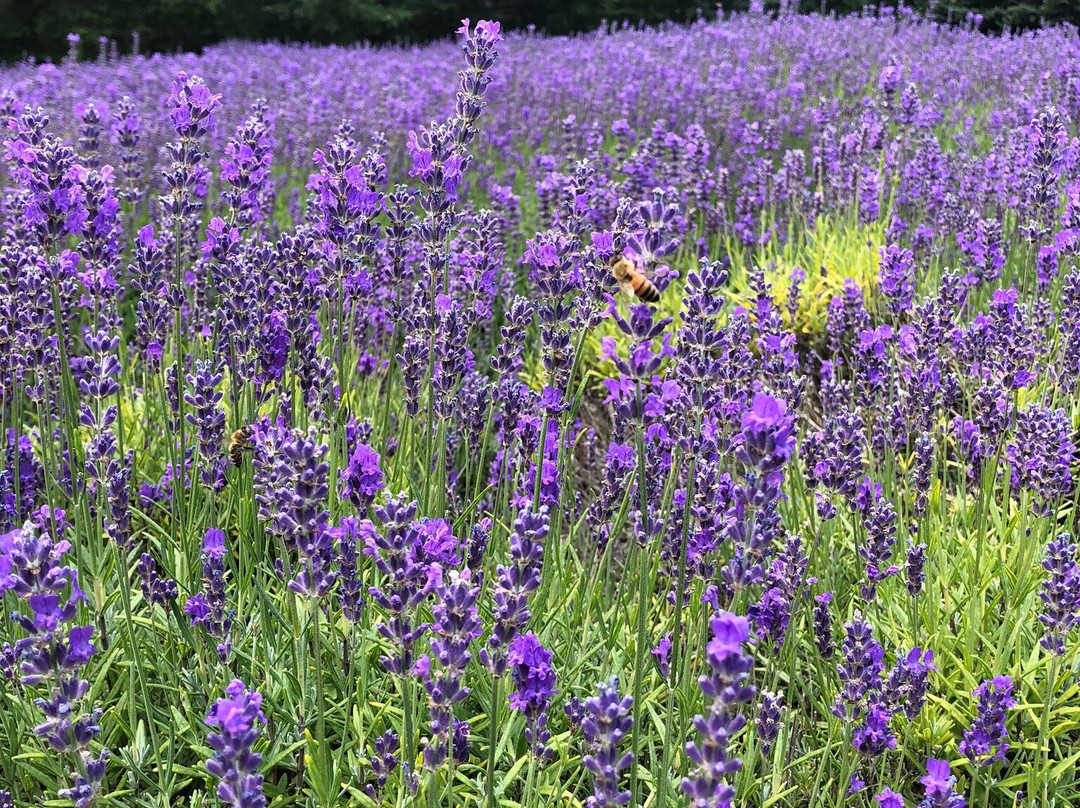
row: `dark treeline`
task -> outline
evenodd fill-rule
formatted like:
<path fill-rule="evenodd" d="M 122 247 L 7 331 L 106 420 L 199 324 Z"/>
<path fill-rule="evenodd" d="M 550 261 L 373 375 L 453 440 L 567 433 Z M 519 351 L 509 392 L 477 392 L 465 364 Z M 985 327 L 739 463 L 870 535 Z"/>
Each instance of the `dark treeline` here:
<path fill-rule="evenodd" d="M 364 40 L 372 42 L 421 42 L 447 36 L 463 17 L 499 19 L 507 31 L 533 25 L 547 33 L 560 34 L 592 29 L 605 20 L 656 23 L 666 20 L 689 21 L 701 14 L 716 14 L 715 1 L 675 0 L 521 0 L 133 0 L 0 0 L 0 60 L 32 58 L 58 60 L 67 50 L 66 33 L 80 33 L 82 57 L 96 56 L 100 36 L 115 40 L 121 53 L 132 50 L 132 31 L 138 31 L 142 52 L 196 50 L 225 39 L 297 41 L 344 44 Z M 935 3 L 932 13 L 943 19 L 963 22 L 968 12 L 982 13 L 986 29 L 1025 28 L 1068 21 L 1080 25 L 1079 0 L 954 0 Z M 800 0 L 800 10 L 850 13 L 866 6 L 865 0 Z M 746 10 L 751 0 L 725 0 L 724 11 Z M 927 0 L 907 3 L 920 12 L 926 12 Z M 775 7 L 780 0 L 766 0 L 766 8 Z"/>

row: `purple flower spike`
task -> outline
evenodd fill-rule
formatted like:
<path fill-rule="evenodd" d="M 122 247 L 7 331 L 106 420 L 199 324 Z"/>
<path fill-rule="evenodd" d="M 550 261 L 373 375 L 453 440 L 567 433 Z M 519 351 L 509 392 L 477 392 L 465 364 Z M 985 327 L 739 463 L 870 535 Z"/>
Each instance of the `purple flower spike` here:
<path fill-rule="evenodd" d="M 630 696 L 620 697 L 618 693 L 618 679 L 613 677 L 610 682 L 599 687 L 598 695 L 586 700 L 584 704 L 585 714 L 581 724 L 584 737 L 590 748 L 590 752 L 582 757 L 582 765 L 593 774 L 594 793 L 586 802 L 587 808 L 616 808 L 627 804 L 631 798 L 630 791 L 619 789 L 620 773 L 634 764 L 634 756 L 631 751 L 620 754 L 619 747 L 630 734 L 633 724 L 631 712 L 633 701 Z"/>
<path fill-rule="evenodd" d="M 742 463 L 760 473 L 772 473 L 779 469 L 791 458 L 795 447 L 794 416 L 788 413 L 786 403 L 782 400 L 760 393 L 754 396 L 751 407 L 743 414 L 741 422 L 741 433 L 734 441 L 735 454 Z"/>
<path fill-rule="evenodd" d="M 547 713 L 552 697 L 559 692 L 554 689 L 555 671 L 551 664 L 553 655 L 549 650 L 542 646 L 535 634 L 530 632 L 517 636 L 509 645 L 508 660 L 515 688 L 509 697 L 510 709 L 521 711 L 526 717 L 525 738 L 531 743 L 533 754 L 542 759 L 550 757 L 552 751 L 548 746 L 550 732 L 546 729 Z"/>
<path fill-rule="evenodd" d="M 216 792 L 219 800 L 235 808 L 265 808 L 266 800 L 262 793 L 263 777 L 257 772 L 263 758 L 252 749 L 260 734 L 260 725 L 266 725 L 266 719 L 261 709 L 262 697 L 258 691 L 249 691 L 241 680 L 233 680 L 226 689 L 227 697 L 216 701 L 206 719 L 206 724 L 219 730 L 208 735 L 207 741 L 216 754 L 205 763 L 207 771 L 219 781 Z"/>
<path fill-rule="evenodd" d="M 783 726 L 782 718 L 783 714 L 782 693 L 772 693 L 768 691 L 762 691 L 756 728 L 763 755 L 767 755 L 771 752 L 773 745 L 777 738 L 780 730 Z"/>
<path fill-rule="evenodd" d="M 227 660 L 231 650 L 231 630 L 235 613 L 228 608 L 225 578 L 225 534 L 221 529 L 210 528 L 205 532 L 202 555 L 204 592 L 189 597 L 184 606 L 184 610 L 194 625 L 202 625 L 212 637 L 218 640 L 217 651 L 222 663 Z"/>
<path fill-rule="evenodd" d="M 1071 493 L 1073 482 L 1070 467 L 1075 451 L 1071 418 L 1064 409 L 1054 409 L 1035 403 L 1017 413 L 1015 439 L 1007 444 L 1006 453 L 1011 467 L 1014 490 L 1032 492 L 1037 500 L 1035 507 L 1048 516 L 1055 500 Z"/>
<path fill-rule="evenodd" d="M 814 617 L 814 630 L 815 644 L 823 659 L 831 659 L 835 652 L 835 646 L 833 638 L 832 620 L 828 605 L 833 600 L 833 595 L 831 591 L 815 596 Z"/>
<path fill-rule="evenodd" d="M 1041 642 L 1044 648 L 1056 655 L 1061 656 L 1066 652 L 1065 638 L 1080 622 L 1080 567 L 1078 563 L 1077 546 L 1071 542 L 1071 537 L 1066 532 L 1048 543 L 1043 565 L 1047 575 L 1043 582 L 1040 597 L 1043 603 L 1043 613 L 1039 617 L 1046 630 Z"/>
<path fill-rule="evenodd" d="M 965 808 L 966 804 L 965 798 L 954 790 L 956 778 L 951 775 L 949 763 L 945 760 L 929 759 L 927 763 L 927 775 L 919 780 L 925 786 L 925 797 L 917 808 Z"/>
<path fill-rule="evenodd" d="M 510 539 L 510 564 L 497 566 L 493 595 L 493 625 L 487 648 L 480 651 L 480 659 L 495 677 L 505 673 L 507 648 L 532 616 L 528 606 L 528 596 L 540 586 L 542 573 L 543 545 L 549 530 L 548 510 L 542 507 L 537 513 L 524 509 L 515 521 Z"/>
<path fill-rule="evenodd" d="M 58 790 L 58 798 L 72 800 L 78 808 L 89 808 L 97 798 L 105 772 L 108 750 L 102 750 L 95 758 L 89 747 L 100 731 L 101 710 L 84 704 L 91 684 L 80 676 L 80 668 L 90 662 L 97 650 L 92 643 L 93 627 L 74 625 L 78 602 L 88 599 L 78 586 L 76 570 L 61 563 L 72 545 L 65 540 L 54 541 L 53 536 L 62 536 L 67 526 L 62 511 L 43 508 L 37 513 L 37 523 L 27 522 L 23 529 L 0 535 L 0 596 L 9 590 L 33 615 L 28 617 L 22 609 L 12 612 L 11 619 L 25 634 L 13 645 L 0 646 L 0 668 L 12 682 L 17 679 L 31 694 L 40 693 L 32 702 L 46 719 L 34 728 L 34 733 L 68 761 L 72 787 Z"/>
<path fill-rule="evenodd" d="M 971 726 L 965 733 L 958 750 L 974 764 L 985 767 L 1004 760 L 1009 748 L 1005 712 L 1016 704 L 1012 697 L 1013 683 L 1009 676 L 1002 675 L 981 683 L 973 693 L 977 700 L 977 712 Z"/>
<path fill-rule="evenodd" d="M 366 444 L 359 443 L 351 455 L 342 479 L 342 493 L 356 508 L 362 514 L 384 487 L 384 479 L 380 464 L 380 455 Z"/>
<path fill-rule="evenodd" d="M 381 588 L 370 587 L 368 591 L 374 603 L 386 613 L 386 619 L 377 623 L 377 629 L 394 647 L 395 655 L 385 655 L 379 659 L 389 672 L 402 677 L 412 670 L 414 663 L 414 646 L 428 629 L 428 623 L 414 624 L 417 609 L 441 581 L 442 569 L 439 564 L 424 560 L 425 533 L 422 523 L 414 521 L 418 506 L 416 502 L 406 504 L 400 499 L 392 499 L 375 509 L 375 515 L 382 523 L 384 532 L 371 531 L 365 538 L 363 554 L 372 557 L 376 568 L 383 576 Z"/>
<path fill-rule="evenodd" d="M 436 603 L 432 610 L 434 621 L 432 626 L 431 657 L 424 656 L 419 659 L 415 668 L 422 677 L 429 702 L 431 739 L 424 751 L 424 765 L 431 770 L 437 769 L 446 759 L 452 749 L 456 727 L 453 718 L 453 706 L 466 698 L 471 690 L 462 684 L 464 673 L 472 656 L 468 649 L 472 641 L 484 631 L 477 613 L 476 603 L 481 588 L 473 582 L 471 571 L 466 569 L 461 571 L 452 570 L 435 587 Z"/>
<path fill-rule="evenodd" d="M 691 775 L 682 781 L 681 786 L 695 808 L 730 808 L 736 791 L 726 781 L 743 766 L 739 759 L 729 755 L 729 738 L 745 725 L 746 718 L 737 712 L 739 705 L 751 701 L 756 688 L 745 684 L 753 665 L 753 657 L 743 652 L 743 645 L 749 640 L 750 631 L 748 619 L 725 611 L 711 621 L 712 638 L 707 646 L 706 657 L 711 672 L 699 678 L 699 686 L 711 704 L 708 714 L 695 716 L 694 724 L 701 737 L 699 743 L 686 743 L 686 754 L 695 767 Z"/>
<path fill-rule="evenodd" d="M 843 661 L 837 668 L 842 686 L 832 710 L 835 715 L 842 718 L 857 716 L 869 695 L 875 694 L 881 685 L 880 676 L 884 668 L 884 651 L 874 638 L 871 626 L 856 612 L 853 620 L 845 625 L 846 635 L 843 644 Z"/>

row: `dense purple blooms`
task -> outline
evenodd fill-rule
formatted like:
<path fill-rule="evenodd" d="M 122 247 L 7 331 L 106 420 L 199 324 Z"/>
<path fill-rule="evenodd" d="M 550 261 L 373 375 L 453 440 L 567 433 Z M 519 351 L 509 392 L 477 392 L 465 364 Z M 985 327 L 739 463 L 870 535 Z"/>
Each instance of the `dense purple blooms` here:
<path fill-rule="evenodd" d="M 747 718 L 738 712 L 739 705 L 752 699 L 756 688 L 745 683 L 753 666 L 753 658 L 744 652 L 743 645 L 749 638 L 749 625 L 746 618 L 726 612 L 711 619 L 711 638 L 706 649 L 706 658 L 711 671 L 699 678 L 699 685 L 709 704 L 709 713 L 694 717 L 694 724 L 700 736 L 699 743 L 686 743 L 686 754 L 694 767 L 689 776 L 682 780 L 682 788 L 694 808 L 730 808 L 735 795 L 730 779 L 741 767 L 741 762 L 729 749 L 731 737 L 743 727 Z"/>
<path fill-rule="evenodd" d="M 534 754 L 541 758 L 550 757 L 550 733 L 547 729 L 547 713 L 552 697 L 558 693 L 554 688 L 556 674 L 552 664 L 552 653 L 541 644 L 535 634 L 530 632 L 517 636 L 509 645 L 507 659 L 515 687 L 509 698 L 510 708 L 524 713 L 526 721 L 525 737 L 530 744 Z"/>
<path fill-rule="evenodd" d="M 288 584 L 294 591 L 309 597 L 324 597 L 335 584 L 333 539 L 327 524 L 329 515 L 326 506 L 329 489 L 328 479 L 329 465 L 325 459 L 329 447 L 319 442 L 313 430 L 305 433 L 297 429 L 287 429 L 281 425 L 259 424 L 254 432 L 255 448 L 253 464 L 255 471 L 254 484 L 260 517 L 266 521 L 271 532 L 281 537 L 288 549 L 297 551 L 293 580 Z"/>
<path fill-rule="evenodd" d="M 1071 492 L 1073 484 L 1070 468 L 1075 452 L 1071 420 L 1063 409 L 1054 410 L 1039 404 L 1033 404 L 1018 412 L 1015 439 L 1007 445 L 1007 454 L 1011 466 L 1013 484 L 1016 489 L 1031 491 L 1045 508 L 1056 499 Z"/>
<path fill-rule="evenodd" d="M 207 736 L 207 741 L 215 753 L 213 758 L 206 761 L 206 770 L 219 781 L 216 791 L 217 797 L 226 804 L 235 808 L 263 808 L 267 802 L 262 793 L 263 777 L 258 773 L 263 757 L 252 750 L 261 733 L 261 725 L 266 725 L 266 718 L 261 709 L 262 697 L 258 691 L 251 691 L 239 680 L 233 680 L 226 689 L 227 696 L 214 702 L 205 723 L 216 730 Z"/>
<path fill-rule="evenodd" d="M 77 570 L 62 563 L 71 546 L 67 540 L 54 541 L 48 528 L 50 520 L 57 534 L 62 534 L 63 513 L 44 509 L 38 514 L 39 524 L 28 523 L 21 529 L 0 536 L 0 595 L 10 590 L 29 609 L 31 617 L 21 608 L 10 616 L 23 635 L 13 645 L 8 666 L 18 660 L 19 681 L 34 695 L 33 702 L 45 719 L 33 731 L 58 753 L 66 757 L 73 786 L 58 791 L 58 797 L 72 799 L 78 808 L 87 808 L 95 802 L 104 778 L 108 750 L 102 750 L 94 757 L 90 744 L 101 731 L 99 723 L 102 710 L 85 705 L 91 682 L 80 678 L 81 670 L 98 651 L 91 642 L 94 627 L 74 625 L 78 604 L 88 599 L 78 585 Z"/>
<path fill-rule="evenodd" d="M 593 795 L 587 799 L 587 808 L 616 808 L 627 804 L 631 798 L 631 792 L 620 789 L 620 773 L 634 764 L 634 753 L 620 751 L 620 747 L 626 741 L 633 727 L 631 712 L 633 701 L 630 696 L 618 696 L 618 678 L 613 678 L 609 683 L 600 685 L 596 696 L 586 699 L 584 706 L 585 713 L 580 725 L 585 740 L 589 745 L 589 753 L 583 756 L 581 765 L 593 774 Z"/>
<path fill-rule="evenodd" d="M 462 684 L 462 677 L 472 656 L 468 649 L 472 640 L 482 634 L 483 628 L 475 606 L 481 588 L 472 581 L 470 570 L 460 571 L 452 570 L 435 586 L 435 604 L 432 609 L 434 619 L 431 628 L 431 654 L 419 657 L 414 670 L 421 675 L 429 701 L 431 741 L 424 751 L 424 764 L 431 769 L 438 768 L 451 752 L 456 726 L 453 719 L 453 706 L 466 698 L 471 690 Z"/>
<path fill-rule="evenodd" d="M 1006 721 L 1006 711 L 1016 704 L 1012 697 L 1013 685 L 1010 676 L 997 676 L 980 684 L 973 693 L 977 701 L 977 710 L 976 715 L 969 729 L 965 731 L 962 741 L 959 746 L 959 752 L 967 756 L 972 763 L 982 766 L 988 766 L 997 761 L 1004 761 L 1009 748 Z"/>
<path fill-rule="evenodd" d="M 845 17 L 768 11 L 754 9 L 649 29 L 620 24 L 562 39 L 465 20 L 454 40 L 407 48 L 225 43 L 199 53 L 118 57 L 107 39 L 56 64 L 28 60 L 0 68 L 0 594 L 12 614 L 0 630 L 0 684 L 13 727 L 32 739 L 0 771 L 17 773 L 15 800 L 84 805 L 146 785 L 147 763 L 191 780 L 193 743 L 172 721 L 229 669 L 267 673 L 272 711 L 237 681 L 211 711 L 211 773 L 226 804 L 264 805 L 254 743 L 266 725 L 269 796 L 364 790 L 373 803 L 416 799 L 418 751 L 432 778 L 424 797 L 479 803 L 473 783 L 491 783 L 495 802 L 584 801 L 594 806 L 657 802 L 671 768 L 689 769 L 682 789 L 694 808 L 732 805 L 742 751 L 775 802 L 810 776 L 857 803 L 903 808 L 901 773 L 880 781 L 896 760 L 955 751 L 956 687 L 970 677 L 946 646 L 960 633 L 986 665 L 1047 689 L 1042 708 L 1052 739 L 1028 711 L 1014 727 L 1016 764 L 1063 801 L 1061 732 L 1076 692 L 1066 687 L 1080 619 L 1080 556 L 1070 535 L 1077 463 L 1073 400 L 1080 369 L 1080 40 L 1069 26 L 985 37 L 977 14 L 947 26 L 901 6 Z M 976 767 L 1007 758 L 1014 680 L 999 676 L 976 689 L 977 713 L 958 750 Z M 568 683 L 601 669 L 626 676 L 626 601 L 641 587 L 642 642 L 633 644 L 642 699 L 620 696 L 615 681 L 556 710 L 555 654 Z M 660 289 L 658 302 L 617 296 L 610 262 L 622 255 Z M 922 808 L 963 806 L 947 762 L 930 759 Z M 1014 788 L 974 772 L 973 791 L 999 801 Z M 537 778 L 506 790 L 527 742 Z M 229 430 L 249 424 L 252 434 L 226 463 Z M 823 730 L 843 735 L 846 748 L 818 755 Z M 102 739 L 129 750 L 106 770 Z M 824 697 L 838 720 L 806 720 Z M 669 734 L 696 712 L 691 738 Z M 491 770 L 476 771 L 476 741 Z M 438 769 L 465 766 L 449 783 Z"/>
<path fill-rule="evenodd" d="M 1052 653 L 1060 656 L 1066 653 L 1065 639 L 1080 622 L 1080 566 L 1078 562 L 1077 547 L 1071 540 L 1071 536 L 1067 532 L 1048 542 L 1042 566 L 1047 574 L 1043 582 L 1040 598 L 1043 603 L 1043 613 L 1038 617 L 1045 627 L 1045 633 L 1041 641 L 1042 646 Z"/>

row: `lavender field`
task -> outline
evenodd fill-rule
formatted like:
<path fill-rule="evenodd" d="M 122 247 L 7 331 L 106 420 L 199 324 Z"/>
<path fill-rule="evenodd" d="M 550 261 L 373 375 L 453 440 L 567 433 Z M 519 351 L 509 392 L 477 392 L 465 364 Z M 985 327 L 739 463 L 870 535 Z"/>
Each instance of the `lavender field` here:
<path fill-rule="evenodd" d="M 1080 483 L 1080 35 L 1072 26 L 997 37 L 926 21 L 902 9 L 849 18 L 748 15 L 649 30 L 622 26 L 565 39 L 506 32 L 483 20 L 430 47 L 338 48 L 229 43 L 196 55 L 102 57 L 0 68 L 0 659 L 0 806 L 304 806 L 970 808 L 1080 806 L 1080 540 L 1076 536 Z M 620 257 L 660 292 L 653 304 L 622 290 L 611 269 Z"/>

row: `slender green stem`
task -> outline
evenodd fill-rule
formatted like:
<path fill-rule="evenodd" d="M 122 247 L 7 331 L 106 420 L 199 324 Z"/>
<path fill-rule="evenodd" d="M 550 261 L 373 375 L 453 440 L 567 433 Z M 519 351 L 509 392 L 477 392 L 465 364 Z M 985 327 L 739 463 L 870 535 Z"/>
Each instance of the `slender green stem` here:
<path fill-rule="evenodd" d="M 1044 696 L 1044 701 L 1040 724 L 1039 743 L 1040 764 L 1038 772 L 1041 779 L 1042 805 L 1046 806 L 1051 805 L 1048 801 L 1049 778 L 1048 767 L 1050 748 L 1050 741 L 1049 732 L 1050 720 L 1057 684 L 1058 672 L 1061 661 L 1060 655 L 1053 654 Z"/>
<path fill-rule="evenodd" d="M 490 808 L 495 808 L 495 772 L 497 753 L 498 731 L 498 713 L 500 704 L 502 676 L 493 676 L 492 692 L 488 716 L 489 722 L 487 772 L 485 787 L 485 804 Z"/>

